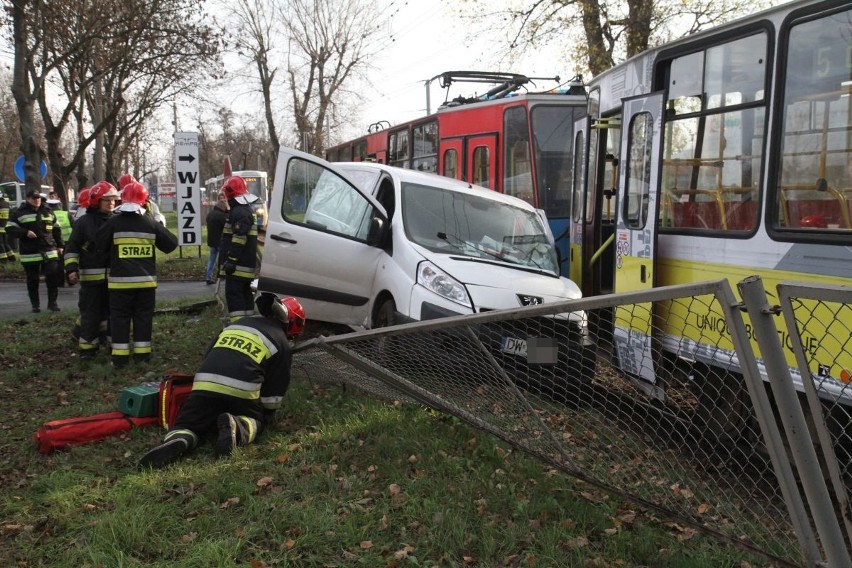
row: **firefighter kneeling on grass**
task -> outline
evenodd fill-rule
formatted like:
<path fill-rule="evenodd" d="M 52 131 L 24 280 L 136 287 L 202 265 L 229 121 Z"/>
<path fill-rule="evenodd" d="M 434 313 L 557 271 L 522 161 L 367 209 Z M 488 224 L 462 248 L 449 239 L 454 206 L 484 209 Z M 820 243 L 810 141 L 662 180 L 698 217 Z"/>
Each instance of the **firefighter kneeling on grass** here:
<path fill-rule="evenodd" d="M 116 367 L 125 367 L 130 360 L 131 350 L 130 338 L 132 325 L 132 350 L 134 362 L 146 362 L 151 358 L 152 350 L 153 315 L 155 310 L 157 281 L 155 248 L 167 254 L 176 249 L 178 244 L 177 237 L 145 213 L 145 204 L 148 198 L 148 189 L 140 182 L 131 182 L 120 194 L 122 203 L 96 233 L 97 250 L 100 257 L 108 260 L 108 281 L 112 365 Z"/>
<path fill-rule="evenodd" d="M 197 446 L 199 436 L 206 432 L 218 429 L 215 451 L 217 456 L 229 456 L 236 446 L 249 445 L 273 421 L 275 412 L 280 406 L 290 382 L 291 351 L 289 341 L 297 338 L 305 326 L 305 313 L 300 303 L 293 297 L 280 299 L 270 294 L 262 294 L 256 302 L 260 315 L 246 316 L 225 327 L 211 345 L 194 378 L 192 391 L 180 411 L 174 425 L 165 436 L 163 443 L 147 452 L 139 461 L 139 468 L 162 468 Z"/>

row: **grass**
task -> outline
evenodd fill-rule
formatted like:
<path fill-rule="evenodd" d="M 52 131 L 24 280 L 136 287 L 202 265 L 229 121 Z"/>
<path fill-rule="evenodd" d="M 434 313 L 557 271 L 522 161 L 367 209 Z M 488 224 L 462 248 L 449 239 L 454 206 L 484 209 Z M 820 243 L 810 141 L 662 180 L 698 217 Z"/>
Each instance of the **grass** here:
<path fill-rule="evenodd" d="M 160 441 L 163 431 L 153 426 L 46 456 L 38 454 L 31 436 L 44 421 L 114 410 L 123 388 L 159 378 L 170 370 L 192 372 L 201 360 L 203 347 L 222 328 L 217 310 L 210 308 L 199 315 L 172 313 L 155 316 L 154 361 L 119 372 L 111 370 L 106 352 L 88 364 L 77 359 L 69 334 L 75 314 L 63 313 L 0 323 L 0 430 L 4 431 L 0 449 L 0 566 L 112 567 L 117 566 L 247 566 L 526 567 L 574 566 L 593 567 L 724 567 L 768 565 L 764 561 L 730 549 L 572 479 L 451 417 L 414 405 L 384 401 L 335 386 L 294 380 L 275 425 L 253 446 L 239 449 L 230 460 L 215 460 L 209 442 L 168 470 L 137 472 L 135 464 L 146 450 Z"/>
<path fill-rule="evenodd" d="M 123 388 L 158 379 L 171 370 L 191 373 L 201 361 L 203 348 L 221 327 L 220 314 L 212 307 L 200 314 L 170 313 L 155 316 L 153 362 L 118 372 L 111 369 L 105 351 L 88 364 L 79 360 L 69 334 L 75 314 L 63 313 L 0 323 L 0 431 L 0 486 L 0 566 L 112 567 L 117 566 L 250 566 L 521 567 L 581 566 L 586 567 L 740 567 L 768 565 L 764 560 L 736 551 L 565 476 L 456 419 L 419 406 L 379 400 L 341 387 L 294 380 L 276 424 L 253 446 L 238 449 L 231 460 L 214 460 L 209 442 L 164 472 L 138 472 L 135 466 L 142 453 L 160 441 L 163 431 L 153 426 L 46 456 L 37 453 L 32 435 L 45 421 L 115 410 Z M 158 274 L 161 280 L 203 278 L 207 246 L 159 256 Z M 23 278 L 19 265 L 0 265 L 0 278 Z"/>

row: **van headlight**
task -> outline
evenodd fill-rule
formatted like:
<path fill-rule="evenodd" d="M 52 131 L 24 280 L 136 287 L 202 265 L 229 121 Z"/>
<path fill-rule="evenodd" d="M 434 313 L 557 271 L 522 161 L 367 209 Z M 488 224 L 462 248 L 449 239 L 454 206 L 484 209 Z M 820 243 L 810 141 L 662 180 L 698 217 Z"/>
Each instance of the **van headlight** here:
<path fill-rule="evenodd" d="M 442 297 L 459 304 L 472 309 L 472 303 L 464 285 L 459 282 L 438 268 L 430 262 L 424 261 L 419 264 L 417 272 L 417 283 L 422 286 Z"/>

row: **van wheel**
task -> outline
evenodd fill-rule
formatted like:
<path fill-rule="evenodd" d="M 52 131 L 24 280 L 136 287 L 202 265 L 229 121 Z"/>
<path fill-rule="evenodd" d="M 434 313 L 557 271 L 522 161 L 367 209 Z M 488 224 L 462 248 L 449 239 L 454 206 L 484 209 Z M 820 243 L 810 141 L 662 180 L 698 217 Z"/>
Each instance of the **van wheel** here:
<path fill-rule="evenodd" d="M 394 299 L 388 298 L 382 302 L 376 311 L 376 315 L 373 322 L 373 328 L 388 327 L 395 325 L 396 321 L 395 315 L 396 309 Z"/>

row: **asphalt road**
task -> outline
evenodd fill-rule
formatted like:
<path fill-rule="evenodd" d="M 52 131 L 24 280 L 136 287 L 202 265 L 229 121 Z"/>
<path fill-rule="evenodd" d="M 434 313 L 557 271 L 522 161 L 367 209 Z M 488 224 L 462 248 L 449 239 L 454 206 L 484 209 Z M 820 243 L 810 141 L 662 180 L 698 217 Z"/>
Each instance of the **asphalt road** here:
<path fill-rule="evenodd" d="M 8 319 L 22 316 L 33 317 L 40 317 L 50 313 L 47 309 L 47 290 L 43 280 L 40 284 L 41 314 L 32 313 L 25 281 L 20 281 L 6 281 L 0 282 L 0 319 Z M 165 302 L 186 299 L 191 299 L 199 301 L 213 300 L 217 285 L 207 285 L 203 280 L 183 282 L 159 282 L 156 295 L 158 308 Z M 72 287 L 59 288 L 58 305 L 62 311 L 77 311 L 79 284 Z"/>

